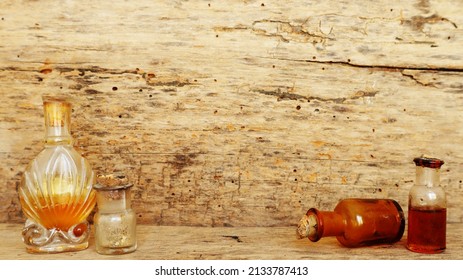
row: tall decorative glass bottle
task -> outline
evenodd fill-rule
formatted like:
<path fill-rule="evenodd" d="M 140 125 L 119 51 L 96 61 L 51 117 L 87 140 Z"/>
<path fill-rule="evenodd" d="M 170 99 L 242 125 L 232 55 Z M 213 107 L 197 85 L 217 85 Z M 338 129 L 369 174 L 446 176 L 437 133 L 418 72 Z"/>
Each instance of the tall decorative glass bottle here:
<path fill-rule="evenodd" d="M 19 190 L 19 197 L 23 212 L 27 219 L 22 234 L 27 251 L 33 253 L 53 253 L 82 250 L 88 248 L 89 226 L 87 219 L 95 205 L 96 199 L 93 188 L 94 174 L 88 162 L 73 148 L 70 130 L 71 105 L 68 101 L 58 98 L 44 98 L 45 140 L 45 147 L 29 164 L 25 170 Z"/>

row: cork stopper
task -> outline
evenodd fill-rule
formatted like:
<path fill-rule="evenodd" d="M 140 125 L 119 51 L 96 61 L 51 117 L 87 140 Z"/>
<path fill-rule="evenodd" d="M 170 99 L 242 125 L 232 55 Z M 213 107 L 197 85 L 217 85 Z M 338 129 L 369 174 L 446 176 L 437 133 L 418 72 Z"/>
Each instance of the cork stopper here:
<path fill-rule="evenodd" d="M 300 220 L 297 227 L 296 231 L 296 235 L 298 239 L 301 239 L 306 238 L 309 236 L 310 226 L 307 215 L 304 215 Z"/>
<path fill-rule="evenodd" d="M 321 237 L 321 235 L 319 232 L 319 221 L 317 215 L 317 210 L 312 208 L 300 219 L 300 220 L 297 227 L 296 234 L 297 238 L 299 239 L 308 238 L 312 241 L 314 242 L 318 241 Z"/>
<path fill-rule="evenodd" d="M 93 187 L 97 190 L 113 190 L 124 189 L 129 188 L 133 186 L 133 184 L 129 183 L 128 177 L 126 175 L 118 173 L 112 173 L 114 174 L 98 175 L 96 179 L 96 183 Z"/>
<path fill-rule="evenodd" d="M 71 103 L 62 97 L 44 97 L 43 102 L 45 118 L 46 125 L 49 127 L 69 127 L 71 115 Z"/>
<path fill-rule="evenodd" d="M 428 157 L 423 155 L 423 156 L 415 158 L 413 160 L 417 167 L 418 166 L 425 167 L 429 168 L 438 169 L 444 164 L 444 161 L 436 158 Z"/>

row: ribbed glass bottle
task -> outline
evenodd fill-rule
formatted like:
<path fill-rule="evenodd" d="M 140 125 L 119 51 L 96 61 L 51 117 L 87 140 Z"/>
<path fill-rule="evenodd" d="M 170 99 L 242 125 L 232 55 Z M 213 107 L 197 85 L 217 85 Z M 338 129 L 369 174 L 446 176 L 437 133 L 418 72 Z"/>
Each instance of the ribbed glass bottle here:
<path fill-rule="evenodd" d="M 95 193 L 92 188 L 94 180 L 94 174 L 87 160 L 80 155 L 72 146 L 72 139 L 70 131 L 71 105 L 68 101 L 58 98 L 44 98 L 45 140 L 45 147 L 29 164 L 24 172 L 19 191 L 19 197 L 23 212 L 27 219 L 22 234 L 27 251 L 33 253 L 53 253 L 82 250 L 88 247 L 89 227 L 87 219 L 96 202 Z"/>

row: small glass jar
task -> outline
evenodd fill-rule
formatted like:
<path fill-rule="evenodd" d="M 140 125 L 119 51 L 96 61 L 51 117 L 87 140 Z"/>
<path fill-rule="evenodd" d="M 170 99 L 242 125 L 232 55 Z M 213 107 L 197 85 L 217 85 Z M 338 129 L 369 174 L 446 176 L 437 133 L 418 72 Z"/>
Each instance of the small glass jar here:
<path fill-rule="evenodd" d="M 96 251 L 101 254 L 123 254 L 135 251 L 137 247 L 136 232 L 136 216 L 131 207 L 131 201 L 130 190 L 133 184 L 128 184 L 125 176 L 105 176 L 97 178 L 98 182 L 94 187 L 97 193 L 97 211 L 94 217 Z"/>

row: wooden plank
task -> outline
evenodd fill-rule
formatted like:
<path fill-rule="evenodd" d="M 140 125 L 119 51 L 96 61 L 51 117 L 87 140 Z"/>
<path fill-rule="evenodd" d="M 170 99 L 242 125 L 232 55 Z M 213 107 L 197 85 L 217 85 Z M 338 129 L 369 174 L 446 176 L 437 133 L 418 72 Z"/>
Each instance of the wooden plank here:
<path fill-rule="evenodd" d="M 0 238 L 4 247 L 0 252 L 0 259 L 60 259 L 83 260 L 99 259 L 108 260 L 112 259 L 137 260 L 212 260 L 220 259 L 233 260 L 318 260 L 341 259 L 378 260 L 382 259 L 397 260 L 429 259 L 434 260 L 450 259 L 457 260 L 463 259 L 461 237 L 463 228 L 462 224 L 449 224 L 447 234 L 447 249 L 442 254 L 420 254 L 409 251 L 405 248 L 406 236 L 393 245 L 381 245 L 369 247 L 353 248 L 346 248 L 341 246 L 334 237 L 321 239 L 318 243 L 313 243 L 308 240 L 297 240 L 294 227 L 244 227 L 240 228 L 226 227 L 213 228 L 209 227 L 190 227 L 150 226 L 142 225 L 137 227 L 137 232 L 139 247 L 134 253 L 123 255 L 99 255 L 95 249 L 92 235 L 89 248 L 78 252 L 40 255 L 27 253 L 22 243 L 20 234 L 21 226 L 12 224 L 0 224 L 2 234 Z"/>
<path fill-rule="evenodd" d="M 24 63 L 39 64 L 46 58 L 53 63 L 65 61 L 79 65 L 117 65 L 117 69 L 130 69 L 144 57 L 143 69 L 148 65 L 156 66 L 170 64 L 182 73 L 188 64 L 203 66 L 199 73 L 223 63 L 221 58 L 240 57 L 267 57 L 277 59 L 328 61 L 370 66 L 375 65 L 426 68 L 462 69 L 461 36 L 463 21 L 459 12 L 463 6 L 459 0 L 398 2 L 382 1 L 371 2 L 357 1 L 339 4 L 335 1 L 281 1 L 269 0 L 262 6 L 262 1 L 228 1 L 224 3 L 210 3 L 206 1 L 161 1 L 155 5 L 148 1 L 140 1 L 136 3 L 121 3 L 82 1 L 53 5 L 48 1 L 22 3 L 9 0 L 1 4 L 2 41 L 11 43 L 3 47 L 2 58 L 19 65 Z M 205 55 L 216 59 L 203 64 Z"/>
<path fill-rule="evenodd" d="M 449 222 L 463 222 L 461 209 L 463 162 L 461 147 L 463 120 L 461 115 L 463 66 L 461 0 L 400 2 L 380 1 L 375 2 L 355 1 L 340 4 L 336 1 L 264 1 L 228 1 L 224 3 L 210 3 L 206 1 L 159 1 L 155 5 L 145 0 L 134 3 L 113 3 L 109 1 L 68 1 L 60 5 L 47 1 L 8 1 L 0 3 L 0 189 L 0 222 L 23 222 L 16 191 L 24 166 L 40 151 L 43 134 L 41 95 L 60 93 L 72 98 L 74 106 L 72 129 L 76 147 L 88 158 L 98 174 L 121 170 L 129 175 L 134 183 L 134 205 L 142 224 L 206 226 L 288 226 L 296 223 L 300 215 L 313 206 L 332 209 L 340 199 L 347 197 L 387 197 L 396 199 L 406 211 L 408 190 L 414 183 L 413 157 L 429 154 L 446 160 L 441 178 L 449 196 Z"/>

